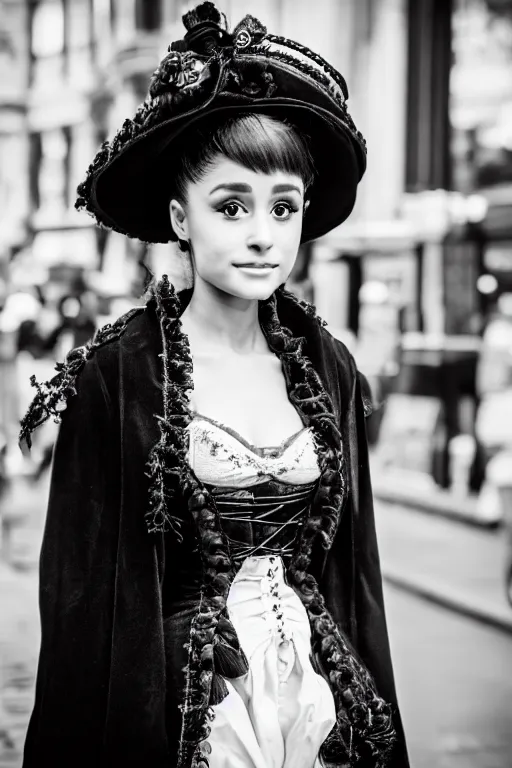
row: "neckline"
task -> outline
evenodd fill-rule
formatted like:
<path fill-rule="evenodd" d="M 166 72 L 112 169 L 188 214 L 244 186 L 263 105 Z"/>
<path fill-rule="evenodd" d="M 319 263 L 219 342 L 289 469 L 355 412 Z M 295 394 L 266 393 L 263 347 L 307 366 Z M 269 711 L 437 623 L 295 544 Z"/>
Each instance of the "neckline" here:
<path fill-rule="evenodd" d="M 249 450 L 262 458 L 268 458 L 268 452 L 272 452 L 276 457 L 280 457 L 300 435 L 309 429 L 309 427 L 303 427 L 298 431 L 282 441 L 278 446 L 257 446 L 251 443 L 231 427 L 228 426 L 210 417 L 191 409 L 191 414 L 195 417 L 206 420 L 232 436 Z"/>

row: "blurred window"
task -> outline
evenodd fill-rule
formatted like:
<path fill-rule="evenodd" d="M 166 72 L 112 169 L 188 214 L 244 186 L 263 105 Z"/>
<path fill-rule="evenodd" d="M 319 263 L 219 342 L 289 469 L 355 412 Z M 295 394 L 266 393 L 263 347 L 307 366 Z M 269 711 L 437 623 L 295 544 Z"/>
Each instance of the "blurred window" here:
<path fill-rule="evenodd" d="M 97 39 L 106 34 L 110 34 L 115 20 L 115 5 L 114 0 L 92 0 L 92 9 L 93 19 L 94 37 Z"/>
<path fill-rule="evenodd" d="M 91 41 L 92 22 L 90 0 L 68 0 L 67 7 L 68 22 L 67 41 L 67 47 L 72 50 L 89 48 Z"/>
<path fill-rule="evenodd" d="M 135 13 L 136 25 L 137 29 L 152 31 L 160 29 L 162 22 L 162 9 L 161 4 L 162 0 L 152 0 L 152 2 L 147 2 L 147 0 L 136 0 Z"/>
<path fill-rule="evenodd" d="M 452 170 L 453 188 L 465 194 L 470 193 L 474 190 L 512 182 L 512 2 L 501 0 L 455 0 L 452 23 L 453 35 L 453 63 L 450 79 L 450 119 L 452 131 Z"/>
<path fill-rule="evenodd" d="M 36 4 L 29 4 L 30 16 L 30 42 L 31 62 L 30 79 L 34 81 L 37 87 L 60 80 L 63 72 L 65 45 L 65 17 L 63 0 L 42 0 Z"/>
<path fill-rule="evenodd" d="M 406 168 L 406 188 L 409 193 L 450 188 L 449 130 L 448 111 L 448 78 L 451 61 L 451 3 L 446 0 L 408 0 L 408 48 L 407 103 Z"/>
<path fill-rule="evenodd" d="M 39 176 L 39 171 L 41 163 L 42 151 L 42 147 L 41 134 L 37 132 L 30 134 L 29 141 L 29 176 L 30 198 L 31 205 L 34 210 L 38 209 L 40 205 Z"/>
<path fill-rule="evenodd" d="M 91 0 L 40 0 L 29 5 L 31 24 L 31 55 L 33 67 L 33 78 L 37 87 L 46 88 L 67 73 L 75 86 L 88 86 L 95 42 L 95 31 L 98 27 L 94 15 L 98 2 Z M 110 7 L 107 7 L 107 16 L 110 26 Z"/>
<path fill-rule="evenodd" d="M 32 17 L 31 51 L 35 57 L 51 57 L 62 53 L 64 49 L 64 8 L 62 0 L 44 0 L 36 5 L 33 10 Z"/>
<path fill-rule="evenodd" d="M 32 202 L 35 209 L 50 217 L 61 214 L 69 204 L 70 193 L 69 184 L 69 161 L 71 134 L 69 127 L 64 127 L 32 134 L 31 139 L 32 160 L 31 165 L 31 186 Z"/>
<path fill-rule="evenodd" d="M 91 85 L 93 56 L 94 52 L 94 34 L 93 11 L 91 0 L 65 0 L 65 48 L 67 73 L 70 83 L 75 87 L 87 89 Z"/>

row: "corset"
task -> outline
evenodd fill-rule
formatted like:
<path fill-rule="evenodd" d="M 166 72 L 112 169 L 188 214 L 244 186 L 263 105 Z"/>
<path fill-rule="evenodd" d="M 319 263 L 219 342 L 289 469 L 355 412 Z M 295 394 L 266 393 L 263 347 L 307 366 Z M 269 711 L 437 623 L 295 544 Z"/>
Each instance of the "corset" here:
<path fill-rule="evenodd" d="M 228 539 L 232 557 L 236 565 L 240 566 L 247 557 L 255 556 L 280 555 L 286 564 L 294 553 L 294 544 L 301 529 L 317 486 L 317 481 L 304 484 L 291 484 L 271 479 L 244 489 L 232 488 L 225 488 L 209 484 L 205 484 L 215 500 L 221 520 L 223 531 Z"/>
<path fill-rule="evenodd" d="M 280 446 L 260 447 L 252 445 L 232 429 L 198 414 L 188 425 L 189 439 L 188 460 L 195 473 L 215 500 L 221 521 L 221 527 L 228 540 L 233 561 L 238 568 L 248 556 L 280 555 L 286 565 L 291 559 L 296 541 L 306 517 L 320 477 L 320 473 L 312 429 L 305 428 L 283 441 Z M 170 554 L 173 577 L 164 580 L 163 595 L 164 616 L 178 612 L 191 601 L 199 597 L 202 583 L 202 566 L 192 521 L 188 519 L 182 522 L 183 543 Z"/>
<path fill-rule="evenodd" d="M 212 496 L 219 514 L 221 528 L 228 540 L 230 552 L 239 576 L 248 568 L 265 569 L 269 556 L 281 556 L 284 565 L 290 561 L 320 478 L 320 472 L 312 430 L 304 428 L 284 441 L 280 446 L 264 447 L 253 446 L 232 429 L 199 415 L 188 424 L 189 440 L 188 461 L 195 474 Z M 182 528 L 183 542 L 177 547 L 167 538 L 169 570 L 163 580 L 162 603 L 168 682 L 167 709 L 168 728 L 172 739 L 179 740 L 181 718 L 180 707 L 185 687 L 186 649 L 192 621 L 199 603 L 203 584 L 203 569 L 192 516 L 184 518 Z M 269 582 L 268 600 L 275 606 L 269 616 L 278 622 L 289 614 L 279 612 L 281 597 L 286 608 L 288 601 L 298 599 L 285 584 L 275 579 Z M 254 588 L 255 572 L 251 571 L 251 583 Z M 244 598 L 243 603 L 246 609 L 249 605 Z"/>
<path fill-rule="evenodd" d="M 314 494 L 320 474 L 312 429 L 304 428 L 282 442 L 279 446 L 265 447 L 254 446 L 231 428 L 197 413 L 189 426 L 189 462 L 215 500 L 223 530 L 228 539 L 233 560 L 238 567 L 249 556 L 280 555 L 285 563 L 292 557 L 295 542 Z"/>

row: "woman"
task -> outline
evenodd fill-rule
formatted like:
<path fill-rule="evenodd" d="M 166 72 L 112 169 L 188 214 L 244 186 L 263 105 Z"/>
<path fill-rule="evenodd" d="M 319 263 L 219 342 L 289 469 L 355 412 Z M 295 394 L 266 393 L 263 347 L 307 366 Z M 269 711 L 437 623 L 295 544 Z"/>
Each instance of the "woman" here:
<path fill-rule="evenodd" d="M 49 416 L 61 418 L 41 560 L 42 638 L 35 703 L 25 745 L 24 766 L 178 766 L 182 768 L 319 768 L 323 766 L 409 766 L 389 651 L 372 506 L 364 419 L 371 409 L 369 393 L 345 347 L 330 335 L 311 307 L 283 289 L 301 243 L 323 234 L 349 216 L 365 163 L 365 144 L 346 111 L 346 87 L 340 75 L 314 53 L 296 43 L 271 35 L 255 18 L 248 16 L 231 32 L 213 3 L 204 3 L 183 17 L 188 34 L 174 44 L 153 77 L 148 101 L 97 156 L 79 190 L 78 207 L 87 209 L 101 224 L 150 243 L 176 240 L 193 265 L 194 285 L 177 293 L 165 277 L 153 287 L 147 304 L 100 331 L 88 346 L 73 351 L 52 381 L 41 386 L 22 425 L 22 439 Z"/>

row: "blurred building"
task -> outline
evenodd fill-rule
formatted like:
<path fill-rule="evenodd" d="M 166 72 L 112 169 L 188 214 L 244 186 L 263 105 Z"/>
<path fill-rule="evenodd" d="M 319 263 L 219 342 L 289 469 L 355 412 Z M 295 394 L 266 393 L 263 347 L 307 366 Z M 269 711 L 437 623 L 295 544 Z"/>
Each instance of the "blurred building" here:
<path fill-rule="evenodd" d="M 318 310 L 342 336 L 345 328 L 356 336 L 358 365 L 380 382 L 383 392 L 411 396 L 399 409 L 402 431 L 393 428 L 392 452 L 406 465 L 431 473 L 442 486 L 450 484 L 450 441 L 461 433 L 474 436 L 480 397 L 477 372 L 482 363 L 482 336 L 501 294 L 511 291 L 512 243 L 512 2 L 508 0 L 375 0 L 351 5 L 351 39 L 354 46 L 346 76 L 351 87 L 351 111 L 368 141 L 368 171 L 360 187 L 359 201 L 349 221 L 317 243 L 313 263 Z M 423 429 L 424 446 L 417 454 L 399 450 L 398 442 L 411 445 Z M 476 457 L 468 483 L 476 489 L 483 476 Z"/>
<path fill-rule="evenodd" d="M 0 280 L 5 281 L 7 277 L 5 266 L 13 252 L 24 241 L 26 228 L 26 218 L 28 211 L 28 189 L 25 181 L 28 177 L 28 159 L 26 127 L 26 108 L 28 77 L 28 59 L 25 5 L 14 0 L 1 0 L 0 5 Z"/>
<path fill-rule="evenodd" d="M 4 308 L 9 300 L 10 288 L 10 262 L 26 240 L 28 208 L 28 145 L 26 127 L 26 109 L 28 66 L 26 23 L 26 7 L 15 0 L 1 0 L 0 5 L 0 485 L 3 474 L 6 448 L 15 428 L 11 414 L 16 411 L 16 328 L 4 321 Z"/>
<path fill-rule="evenodd" d="M 360 366 L 381 383 L 383 393 L 390 391 L 437 399 L 441 410 L 434 429 L 432 415 L 427 420 L 431 443 L 441 447 L 436 473 L 441 482 L 447 482 L 448 440 L 457 434 L 473 432 L 479 397 L 476 374 L 483 331 L 501 293 L 512 291 L 512 141 L 510 133 L 512 102 L 512 0 L 316 0 L 216 0 L 233 24 L 247 13 L 257 14 L 272 32 L 305 42 L 344 72 L 350 89 L 349 110 L 368 141 L 368 166 L 351 219 L 304 253 L 293 276 L 335 333 L 355 348 Z M 41 283 L 49 301 L 57 302 L 65 293 L 81 290 L 83 274 L 100 294 L 137 297 L 141 282 L 141 263 L 145 258 L 157 272 L 167 271 L 179 283 L 183 261 L 171 258 L 174 245 L 151 247 L 95 227 L 93 220 L 74 211 L 75 191 L 97 149 L 146 96 L 150 75 L 171 41 L 183 35 L 181 15 L 197 2 L 176 0 L 5 0 L 0 3 L 0 264 L 10 263 L 9 275 L 16 285 Z"/>
<path fill-rule="evenodd" d="M 99 146 L 142 99 L 141 76 L 146 82 L 161 48 L 159 34 L 163 21 L 163 4 L 126 0 L 32 0 L 28 3 L 29 57 L 27 126 L 30 148 L 30 168 L 29 177 L 30 207 L 29 226 L 32 242 L 29 258 L 39 267 L 47 267 L 57 292 L 64 291 L 75 275 L 99 271 L 103 278 L 102 287 L 113 294 L 130 295 L 131 281 L 136 273 L 128 244 L 95 226 L 93 220 L 75 211 L 76 188 Z"/>
<path fill-rule="evenodd" d="M 95 227 L 92 220 L 74 211 L 75 190 L 101 142 L 110 137 L 146 96 L 150 75 L 171 41 L 183 36 L 182 14 L 196 3 L 175 0 L 28 0 L 26 7 L 28 96 L 25 132 L 29 147 L 28 192 L 29 203 L 28 232 L 32 246 L 17 262 L 19 279 L 37 272 L 47 282 L 44 269 L 49 271 L 51 288 L 58 293 L 75 273 L 97 271 L 94 282 L 108 291 L 125 294 L 140 277 L 136 263 L 146 257 L 157 271 L 180 269 L 180 261 L 168 259 L 174 246 L 155 247 L 149 255 L 144 245 Z M 346 72 L 357 46 L 351 36 L 354 24 L 360 24 L 354 14 L 355 1 L 323 0 L 321 13 L 311 25 L 311 0 L 259 0 L 256 10 L 253 0 L 220 0 L 217 4 L 234 24 L 246 13 L 257 13 L 272 31 L 305 41 Z M 176 282 L 183 276 L 175 274 Z"/>

